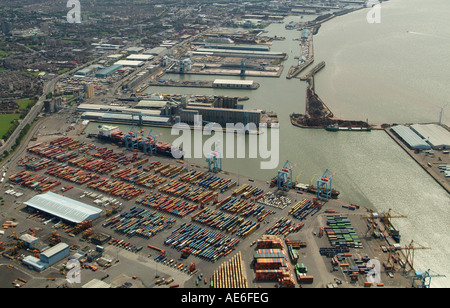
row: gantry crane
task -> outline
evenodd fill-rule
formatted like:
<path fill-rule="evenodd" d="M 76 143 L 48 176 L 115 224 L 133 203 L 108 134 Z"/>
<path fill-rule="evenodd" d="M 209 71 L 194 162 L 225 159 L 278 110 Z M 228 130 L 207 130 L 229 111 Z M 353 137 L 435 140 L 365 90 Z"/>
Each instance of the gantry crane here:
<path fill-rule="evenodd" d="M 207 154 L 206 159 L 207 164 L 208 162 L 208 167 L 210 172 L 214 172 L 214 173 L 218 172 L 222 170 L 222 157 L 221 153 L 218 149 L 216 144 L 214 149 L 215 150 Z"/>
<path fill-rule="evenodd" d="M 156 136 L 152 134 L 152 128 L 149 132 L 148 136 L 140 141 L 140 145 L 142 148 L 144 153 L 147 154 L 153 155 L 156 154 L 157 148 L 157 141 Z"/>
<path fill-rule="evenodd" d="M 322 177 L 317 180 L 317 189 L 316 194 L 318 199 L 321 200 L 327 201 L 331 198 L 332 194 L 332 178 L 335 174 L 336 173 L 331 174 L 331 173 L 327 168 L 326 170 L 322 176 Z"/>
<path fill-rule="evenodd" d="M 292 183 L 293 179 L 292 172 L 293 167 L 289 161 L 290 160 L 287 160 L 284 165 L 282 169 L 278 170 L 277 181 L 277 185 L 278 189 L 287 191 L 293 187 Z"/>
<path fill-rule="evenodd" d="M 388 212 L 382 212 L 380 215 L 380 219 L 384 224 L 389 235 L 398 243 L 400 242 L 401 237 L 398 230 L 392 225 L 391 219 L 394 218 L 407 218 L 407 216 L 403 215 L 392 215 L 391 213 L 392 209 L 389 209 Z"/>
<path fill-rule="evenodd" d="M 130 130 L 123 138 L 123 142 L 124 142 L 127 149 L 129 150 L 133 150 L 138 149 L 139 145 L 138 136 L 138 134 L 136 130 L 134 125 L 133 125 Z"/>
<path fill-rule="evenodd" d="M 295 180 L 294 185 L 298 185 L 299 184 L 298 179 L 303 172 L 304 171 L 300 171 L 298 175 L 296 176 Z"/>
<path fill-rule="evenodd" d="M 241 62 L 240 72 L 240 76 L 245 76 L 246 72 L 246 69 L 244 59 L 242 59 Z"/>
<path fill-rule="evenodd" d="M 412 283 L 412 287 L 417 288 L 430 288 L 431 282 L 431 278 L 436 277 L 445 277 L 447 276 L 443 275 L 437 273 L 433 274 L 429 268 L 428 270 L 423 273 L 417 270 L 413 276 L 408 276 L 413 278 Z"/>
<path fill-rule="evenodd" d="M 415 250 L 424 249 L 431 249 L 431 247 L 423 246 L 422 245 L 416 246 L 413 245 L 413 240 L 411 240 L 410 244 L 405 246 L 405 247 L 400 249 L 405 250 L 406 250 L 405 256 L 407 265 L 409 265 L 411 269 L 414 269 L 414 252 Z M 406 269 L 406 263 L 405 265 L 405 271 Z"/>

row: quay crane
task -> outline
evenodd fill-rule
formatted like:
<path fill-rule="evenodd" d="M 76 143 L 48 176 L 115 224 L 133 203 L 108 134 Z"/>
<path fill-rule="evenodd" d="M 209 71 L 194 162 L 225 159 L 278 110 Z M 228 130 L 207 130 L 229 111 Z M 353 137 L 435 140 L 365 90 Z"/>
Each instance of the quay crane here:
<path fill-rule="evenodd" d="M 133 150 L 138 149 L 139 145 L 138 136 L 138 134 L 136 130 L 134 125 L 133 125 L 130 130 L 123 138 L 123 142 L 124 142 L 127 149 L 129 150 Z"/>
<path fill-rule="evenodd" d="M 287 191 L 293 187 L 293 183 L 292 182 L 293 178 L 292 173 L 292 169 L 293 167 L 289 161 L 290 160 L 287 160 L 284 165 L 282 169 L 278 170 L 278 174 L 276 180 L 277 186 L 279 190 L 283 190 Z"/>
<path fill-rule="evenodd" d="M 394 218 L 407 218 L 407 216 L 403 215 L 391 215 L 392 208 L 387 211 L 389 212 L 384 212 L 380 214 L 380 219 L 384 224 L 385 225 L 389 235 L 398 243 L 400 242 L 401 237 L 398 230 L 392 225 L 391 219 Z"/>
<path fill-rule="evenodd" d="M 298 175 L 296 176 L 294 184 L 297 185 L 299 184 L 298 179 L 303 172 L 304 171 L 300 171 Z"/>
<path fill-rule="evenodd" d="M 142 139 L 140 142 L 140 146 L 142 147 L 144 153 L 147 154 L 153 155 L 156 154 L 157 148 L 157 140 L 155 135 L 152 135 L 152 130 L 151 128 L 147 137 Z M 160 135 L 159 133 L 158 137 Z"/>
<path fill-rule="evenodd" d="M 242 59 L 241 62 L 240 72 L 240 76 L 245 76 L 246 70 L 244 59 Z"/>
<path fill-rule="evenodd" d="M 407 277 L 412 277 L 413 279 L 412 283 L 412 287 L 417 288 L 430 288 L 431 282 L 431 278 L 436 277 L 445 277 L 447 276 L 436 273 L 432 274 L 430 269 L 429 269 L 423 273 L 419 271 L 416 271 L 414 275 Z"/>
<path fill-rule="evenodd" d="M 411 240 L 410 244 L 400 249 L 405 250 L 406 250 L 406 260 L 407 264 L 412 268 L 410 269 L 414 269 L 414 251 L 420 249 L 431 249 L 431 247 L 421 246 L 423 245 L 417 246 L 413 246 L 413 240 Z M 406 271 L 406 267 L 405 265 L 405 269 Z"/>
<path fill-rule="evenodd" d="M 215 151 L 210 152 L 206 157 L 206 161 L 208 164 L 208 168 L 210 172 L 212 172 L 216 173 L 222 170 L 222 156 L 220 151 L 218 151 L 217 146 L 217 144 L 216 143 L 214 150 Z"/>
<path fill-rule="evenodd" d="M 320 179 L 317 180 L 317 190 L 316 194 L 318 199 L 321 200 L 328 201 L 332 196 L 332 178 L 335 174 L 336 173 L 331 174 L 331 173 L 327 168 L 326 170 Z"/>

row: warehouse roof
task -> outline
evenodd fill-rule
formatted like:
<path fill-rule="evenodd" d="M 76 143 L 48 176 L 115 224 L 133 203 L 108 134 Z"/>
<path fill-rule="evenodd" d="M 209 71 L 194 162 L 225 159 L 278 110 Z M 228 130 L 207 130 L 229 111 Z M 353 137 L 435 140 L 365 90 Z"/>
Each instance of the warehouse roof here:
<path fill-rule="evenodd" d="M 97 73 L 96 75 L 108 75 L 115 72 L 123 67 L 122 65 L 114 64 L 110 66 Z"/>
<path fill-rule="evenodd" d="M 154 101 L 146 100 L 142 100 L 134 107 L 137 108 L 162 108 L 166 106 L 167 102 L 165 101 Z"/>
<path fill-rule="evenodd" d="M 41 255 L 46 257 L 49 258 L 70 247 L 65 243 L 58 243 L 58 244 L 42 252 Z"/>
<path fill-rule="evenodd" d="M 93 279 L 82 286 L 82 288 L 92 288 L 96 289 L 103 288 L 109 288 L 111 287 L 110 284 L 107 283 L 103 281 L 97 279 Z"/>
<path fill-rule="evenodd" d="M 153 55 L 136 54 L 132 55 L 131 55 L 126 58 L 128 60 L 133 60 L 131 61 L 138 60 L 147 61 L 153 59 Z"/>
<path fill-rule="evenodd" d="M 253 85 L 254 81 L 252 80 L 235 80 L 219 79 L 215 79 L 214 82 L 214 84 L 224 84 L 241 85 Z"/>
<path fill-rule="evenodd" d="M 402 125 L 399 125 L 392 127 L 392 129 L 410 148 L 415 149 L 428 150 L 431 148 L 430 145 L 425 142 L 425 140 L 420 137 L 412 130 L 408 127 Z"/>
<path fill-rule="evenodd" d="M 415 132 L 421 137 L 427 140 L 430 145 L 434 148 L 450 148 L 450 132 L 441 126 L 434 124 L 415 124 L 411 125 L 411 129 Z"/>
<path fill-rule="evenodd" d="M 75 200 L 50 192 L 35 196 L 24 203 L 29 206 L 71 222 L 76 223 L 80 223 L 86 220 L 92 220 L 99 217 L 102 210 L 97 208 Z"/>
<path fill-rule="evenodd" d="M 167 50 L 167 48 L 163 47 L 155 47 L 155 48 L 148 50 L 144 51 L 144 54 L 146 54 L 159 55 L 166 52 Z"/>
<path fill-rule="evenodd" d="M 117 65 L 126 66 L 135 67 L 144 65 L 144 63 L 143 61 L 121 60 L 114 63 Z"/>

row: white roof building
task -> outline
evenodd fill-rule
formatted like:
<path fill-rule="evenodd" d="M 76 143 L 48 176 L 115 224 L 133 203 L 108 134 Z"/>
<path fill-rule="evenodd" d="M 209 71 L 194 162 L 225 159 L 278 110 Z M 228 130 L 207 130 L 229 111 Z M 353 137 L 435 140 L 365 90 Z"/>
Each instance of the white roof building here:
<path fill-rule="evenodd" d="M 102 210 L 87 204 L 50 192 L 35 196 L 23 204 L 55 216 L 73 223 L 80 223 L 87 220 L 93 220 L 99 217 Z"/>
<path fill-rule="evenodd" d="M 138 54 L 135 54 L 131 55 L 126 58 L 127 60 L 136 61 L 147 61 L 152 60 L 154 56 L 152 55 Z"/>
<path fill-rule="evenodd" d="M 429 143 L 433 149 L 450 149 L 450 132 L 441 126 L 434 124 L 415 124 L 411 125 L 411 129 L 418 135 Z"/>
<path fill-rule="evenodd" d="M 124 60 L 120 60 L 115 63 L 117 65 L 121 65 L 125 67 L 139 67 L 144 65 L 146 63 L 143 61 L 138 61 Z"/>

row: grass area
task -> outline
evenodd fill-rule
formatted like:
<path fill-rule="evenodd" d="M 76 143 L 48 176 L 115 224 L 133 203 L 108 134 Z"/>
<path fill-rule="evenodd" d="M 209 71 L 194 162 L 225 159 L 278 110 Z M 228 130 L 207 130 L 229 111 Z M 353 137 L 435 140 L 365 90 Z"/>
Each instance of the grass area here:
<path fill-rule="evenodd" d="M 19 109 L 22 110 L 26 110 L 26 109 L 30 103 L 31 104 L 35 102 L 34 101 L 33 99 L 20 99 L 22 100 L 18 100 L 15 102 L 19 105 Z"/>
<path fill-rule="evenodd" d="M 34 77 L 38 77 L 39 75 L 39 74 L 43 73 L 41 71 L 37 72 L 30 72 L 26 71 L 25 73 L 30 75 Z"/>
<path fill-rule="evenodd" d="M 0 50 L 0 58 L 7 57 L 8 55 L 8 53 L 2 50 Z"/>
<path fill-rule="evenodd" d="M 20 115 L 21 114 L 0 114 L 0 139 L 3 139 L 3 137 L 8 131 L 12 125 L 12 123 L 10 123 L 14 120 L 19 119 Z"/>
<path fill-rule="evenodd" d="M 68 72 L 69 71 L 71 70 L 67 68 L 63 69 L 61 69 L 58 71 L 58 75 L 61 75 Z"/>

